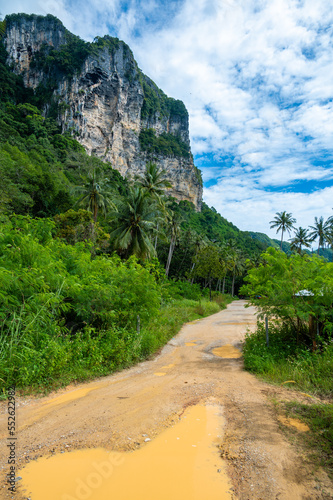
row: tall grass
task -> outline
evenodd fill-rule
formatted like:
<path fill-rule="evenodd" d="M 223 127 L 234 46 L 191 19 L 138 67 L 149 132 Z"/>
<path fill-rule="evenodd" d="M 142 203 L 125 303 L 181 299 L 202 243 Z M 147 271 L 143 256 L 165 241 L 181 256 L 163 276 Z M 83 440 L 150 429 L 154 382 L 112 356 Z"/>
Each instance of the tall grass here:
<path fill-rule="evenodd" d="M 132 365 L 152 355 L 172 337 L 176 334 L 184 323 L 216 313 L 231 300 L 227 297 L 219 305 L 215 302 L 178 299 L 162 306 L 143 328 L 139 334 L 135 329 L 116 327 L 100 330 L 88 326 L 74 335 L 54 323 L 48 310 L 43 308 L 33 315 L 27 314 L 23 307 L 19 315 L 12 314 L 11 320 L 7 320 L 7 329 L 0 332 L 0 379 L 4 388 L 13 384 L 19 389 L 29 392 L 40 392 L 44 393 L 73 382 L 79 382 L 106 375 Z"/>
<path fill-rule="evenodd" d="M 288 328 L 284 325 L 280 326 L 270 326 L 270 330 L 269 347 L 266 346 L 266 339 L 264 326 L 260 323 L 257 330 L 254 334 L 247 335 L 243 351 L 245 368 L 250 371 L 258 374 L 268 381 L 280 384 L 292 380 L 294 389 L 295 388 L 319 397 L 332 398 L 333 394 L 333 343 L 329 342 L 323 343 L 320 349 L 314 352 L 305 347 L 299 347 L 291 335 Z"/>

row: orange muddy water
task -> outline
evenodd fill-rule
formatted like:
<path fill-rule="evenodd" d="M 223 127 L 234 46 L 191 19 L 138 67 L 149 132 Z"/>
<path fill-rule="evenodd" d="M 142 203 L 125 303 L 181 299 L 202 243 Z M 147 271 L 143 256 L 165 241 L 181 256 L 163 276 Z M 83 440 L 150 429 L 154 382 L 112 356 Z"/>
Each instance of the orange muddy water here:
<path fill-rule="evenodd" d="M 83 499 L 106 500 L 113 498 L 120 500 L 134 499 L 139 500 L 181 500 L 185 499 L 200 500 L 207 498 L 211 500 L 228 500 L 232 498 L 229 490 L 231 486 L 226 474 L 217 446 L 221 441 L 222 424 L 220 407 L 216 405 L 199 405 L 191 408 L 183 415 L 180 422 L 163 432 L 155 439 L 134 452 L 110 452 L 102 448 L 82 450 L 41 459 L 30 463 L 22 472 L 22 489 L 35 500 L 79 500 Z"/>
<path fill-rule="evenodd" d="M 241 358 L 243 356 L 242 355 L 241 351 L 230 344 L 226 344 L 226 345 L 219 347 L 215 348 L 211 351 L 214 355 L 222 358 L 231 359 Z"/>

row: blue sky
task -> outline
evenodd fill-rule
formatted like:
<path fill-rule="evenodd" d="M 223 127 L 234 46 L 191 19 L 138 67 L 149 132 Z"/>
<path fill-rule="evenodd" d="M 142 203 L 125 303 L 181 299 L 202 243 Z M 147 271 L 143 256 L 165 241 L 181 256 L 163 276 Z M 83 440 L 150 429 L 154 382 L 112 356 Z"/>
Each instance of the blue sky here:
<path fill-rule="evenodd" d="M 241 229 L 263 232 L 272 236 L 277 235 L 268 225 L 277 213 L 285 210 L 297 218 L 297 226 L 307 227 L 313 224 L 315 216 L 327 218 L 333 213 L 333 4 L 324 0 L 149 0 L 145 1 L 133 0 L 69 0 L 13 0 L 1 9 L 1 14 L 20 12 L 57 15 L 69 30 L 87 40 L 106 34 L 117 36 L 129 44 L 140 67 L 169 96 L 183 100 L 189 112 L 191 145 L 196 165 L 202 170 L 204 181 L 204 201 Z"/>

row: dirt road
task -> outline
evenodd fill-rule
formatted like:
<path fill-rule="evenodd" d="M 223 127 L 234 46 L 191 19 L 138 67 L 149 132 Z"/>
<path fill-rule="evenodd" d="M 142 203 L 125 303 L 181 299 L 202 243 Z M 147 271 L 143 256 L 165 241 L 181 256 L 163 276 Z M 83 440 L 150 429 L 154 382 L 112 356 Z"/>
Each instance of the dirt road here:
<path fill-rule="evenodd" d="M 220 442 L 221 466 L 226 464 L 228 475 L 232 484 L 231 498 L 242 500 L 286 500 L 331 498 L 322 493 L 323 486 L 329 492 L 329 484 L 325 476 L 319 470 L 314 476 L 304 463 L 301 455 L 288 443 L 278 422 L 271 401 L 272 397 L 290 399 L 290 391 L 265 384 L 243 370 L 241 357 L 236 357 L 247 329 L 255 329 L 256 320 L 254 308 L 244 308 L 245 301 L 234 301 L 227 309 L 207 318 L 184 326 L 179 334 L 172 339 L 155 359 L 144 362 L 130 369 L 89 383 L 67 388 L 45 398 L 38 399 L 30 398 L 20 400 L 17 410 L 18 420 L 18 447 L 17 458 L 21 466 L 41 456 L 49 456 L 61 452 L 70 452 L 76 449 L 102 447 L 108 450 L 128 451 L 147 446 L 145 441 L 152 440 L 166 428 L 176 423 L 187 407 L 200 403 L 220 404 L 224 417 L 224 427 Z M 1 405 L 0 450 L 2 480 L 7 469 L 7 423 L 6 404 Z M 11 498 L 3 487 L 1 498 Z M 222 351 L 214 348 L 226 346 Z M 215 354 L 221 354 L 227 357 L 222 358 Z"/>

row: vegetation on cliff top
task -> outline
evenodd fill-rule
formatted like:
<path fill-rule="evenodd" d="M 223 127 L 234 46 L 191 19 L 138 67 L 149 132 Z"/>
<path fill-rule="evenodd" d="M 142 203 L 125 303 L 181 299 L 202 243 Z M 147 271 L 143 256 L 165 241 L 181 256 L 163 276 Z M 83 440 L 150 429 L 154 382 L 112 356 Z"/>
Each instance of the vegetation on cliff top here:
<path fill-rule="evenodd" d="M 139 136 L 140 144 L 142 150 L 147 152 L 150 155 L 155 155 L 174 156 L 178 157 L 189 158 L 191 154 L 189 148 L 187 144 L 181 140 L 180 136 L 172 135 L 174 134 L 163 133 L 157 136 L 154 129 L 150 128 L 151 129 L 142 129 Z"/>

